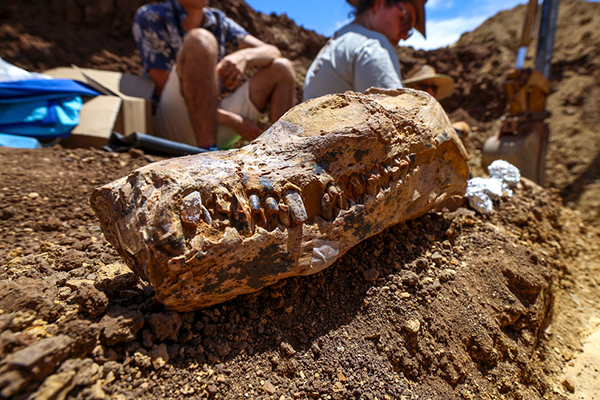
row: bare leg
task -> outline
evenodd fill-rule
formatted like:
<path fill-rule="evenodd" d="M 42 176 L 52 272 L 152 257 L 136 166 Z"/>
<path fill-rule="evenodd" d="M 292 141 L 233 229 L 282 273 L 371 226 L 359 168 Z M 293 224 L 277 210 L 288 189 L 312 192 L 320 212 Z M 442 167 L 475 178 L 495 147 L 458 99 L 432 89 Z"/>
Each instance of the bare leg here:
<path fill-rule="evenodd" d="M 215 69 L 217 61 L 218 47 L 215 37 L 205 29 L 192 29 L 185 37 L 177 62 L 177 71 L 181 84 L 182 93 L 186 102 L 196 137 L 197 146 L 204 147 L 211 146 L 216 143 L 218 93 L 218 84 Z"/>
<path fill-rule="evenodd" d="M 277 58 L 270 64 L 262 69 L 250 79 L 250 98 L 259 111 L 264 111 L 270 102 L 270 117 L 273 122 L 278 119 L 294 105 L 295 87 L 295 72 L 292 64 L 288 59 L 282 58 Z"/>

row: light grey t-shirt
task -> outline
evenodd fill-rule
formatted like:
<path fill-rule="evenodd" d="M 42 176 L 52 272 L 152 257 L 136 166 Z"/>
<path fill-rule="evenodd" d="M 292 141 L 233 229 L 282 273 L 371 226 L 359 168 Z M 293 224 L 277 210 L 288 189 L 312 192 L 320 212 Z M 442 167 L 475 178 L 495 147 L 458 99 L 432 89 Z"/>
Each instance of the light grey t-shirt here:
<path fill-rule="evenodd" d="M 304 100 L 332 93 L 342 93 L 348 90 L 364 93 L 369 87 L 377 87 L 391 89 L 402 87 L 399 61 L 393 46 L 383 34 L 368 29 L 360 25 L 352 23 L 341 28 L 327 44 L 322 48 L 310 67 L 305 78 Z"/>

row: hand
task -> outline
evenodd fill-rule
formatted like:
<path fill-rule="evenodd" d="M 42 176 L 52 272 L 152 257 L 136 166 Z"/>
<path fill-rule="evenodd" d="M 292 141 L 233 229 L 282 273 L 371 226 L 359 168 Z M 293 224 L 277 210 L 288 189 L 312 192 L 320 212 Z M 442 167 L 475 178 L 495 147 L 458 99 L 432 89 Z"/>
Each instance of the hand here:
<path fill-rule="evenodd" d="M 249 140 L 249 141 L 253 140 L 259 136 L 263 133 L 262 129 L 253 121 L 246 118 L 240 117 L 241 119 L 239 123 L 235 127 L 234 125 L 234 130 L 245 140 Z"/>
<path fill-rule="evenodd" d="M 216 67 L 216 72 L 222 86 L 231 89 L 235 88 L 239 83 L 247 64 L 246 59 L 235 53 L 231 53 L 219 61 Z"/>

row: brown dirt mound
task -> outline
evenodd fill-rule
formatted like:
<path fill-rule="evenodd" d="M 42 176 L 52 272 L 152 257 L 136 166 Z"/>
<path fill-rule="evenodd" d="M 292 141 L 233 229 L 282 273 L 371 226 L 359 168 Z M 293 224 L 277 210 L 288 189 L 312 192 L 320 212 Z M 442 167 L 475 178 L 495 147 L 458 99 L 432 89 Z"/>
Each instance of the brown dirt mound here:
<path fill-rule="evenodd" d="M 567 209 L 561 207 L 557 195 L 524 181 L 514 198 L 501 202 L 492 216 L 480 216 L 467 209 L 429 215 L 389 229 L 357 246 L 332 267 L 312 277 L 286 280 L 263 291 L 194 313 L 169 312 L 155 300 L 153 290 L 130 273 L 103 237 L 87 201 L 92 189 L 148 162 L 140 153 L 110 154 L 98 150 L 64 149 L 57 146 L 39 151 L 0 149 L 4 187 L 0 188 L 0 240 L 3 256 L 0 284 L 0 393 L 7 398 L 50 398 L 62 392 L 73 398 L 133 398 L 142 396 L 156 398 L 320 398 L 485 398 L 560 398 L 546 369 L 560 371 L 562 359 L 549 363 L 541 343 L 547 342 L 550 311 L 557 289 L 575 279 L 570 273 L 586 271 L 582 265 L 573 272 L 570 267 L 588 256 L 598 264 L 598 234 L 582 235 L 585 229 Z"/>
<path fill-rule="evenodd" d="M 577 354 L 598 332 L 600 268 L 598 221 L 598 84 L 600 34 L 593 29 L 600 21 L 599 4 L 573 0 L 562 1 L 553 70 L 553 93 L 549 98 L 552 138 L 548 159 L 550 192 L 523 181 L 514 198 L 502 201 L 491 216 L 481 216 L 464 207 L 453 213 L 435 213 L 390 229 L 360 244 L 332 267 L 312 277 L 287 280 L 258 293 L 192 313 L 172 313 L 156 302 L 152 288 L 129 272 L 104 238 L 87 201 L 93 188 L 123 176 L 149 161 L 142 153 L 110 154 L 96 150 L 51 148 L 35 151 L 0 148 L 0 398 L 249 398 L 478 399 L 483 398 L 548 399 L 593 397 L 593 371 L 579 366 L 592 353 Z M 134 10 L 145 1 L 10 0 L 0 3 L 0 57 L 27 69 L 38 71 L 67 64 L 139 73 L 139 60 L 129 29 Z M 495 16 L 451 48 L 427 52 L 399 48 L 403 70 L 425 61 L 457 79 L 457 91 L 443 104 L 455 119 L 467 119 L 475 128 L 470 151 L 477 172 L 480 147 L 504 110 L 505 100 L 500 88 L 504 71 L 512 66 L 524 9 L 520 7 Z M 242 1 L 228 0 L 218 4 L 257 36 L 280 47 L 296 64 L 300 89 L 308 65 L 326 39 L 298 27 L 288 17 L 257 14 Z"/>

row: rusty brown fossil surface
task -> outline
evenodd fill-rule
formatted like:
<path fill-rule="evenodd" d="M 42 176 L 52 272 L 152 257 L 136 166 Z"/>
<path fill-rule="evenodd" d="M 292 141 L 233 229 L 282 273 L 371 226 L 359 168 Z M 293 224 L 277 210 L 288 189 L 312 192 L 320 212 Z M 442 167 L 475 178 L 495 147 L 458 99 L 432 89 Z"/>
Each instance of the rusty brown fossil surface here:
<path fill-rule="evenodd" d="M 421 215 L 464 193 L 469 173 L 467 154 L 440 105 L 429 95 L 409 89 L 390 90 L 369 90 L 366 95 L 350 92 L 313 99 L 294 107 L 261 136 L 244 148 L 172 159 L 152 164 L 134 171 L 127 176 L 95 190 L 90 200 L 105 234 L 131 269 L 154 285 L 157 298 L 172 310 L 187 311 L 222 302 L 240 294 L 253 292 L 287 277 L 312 274 L 329 266 L 354 245 L 390 226 Z"/>

